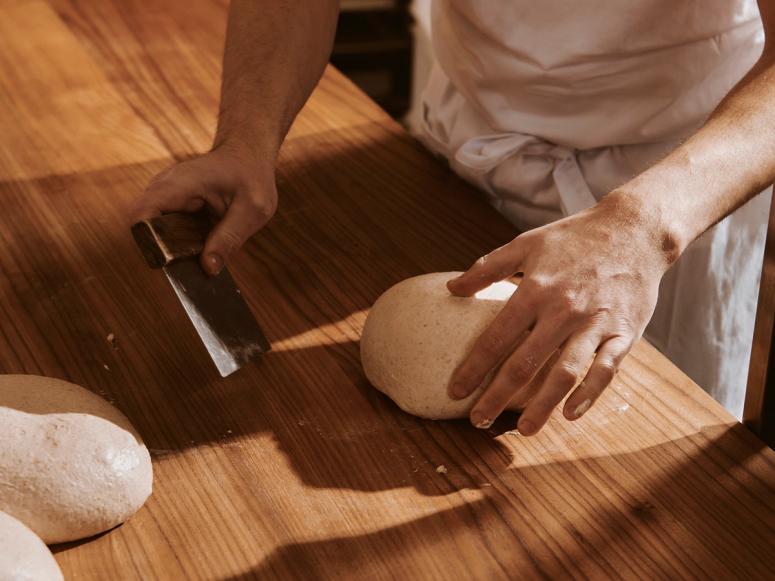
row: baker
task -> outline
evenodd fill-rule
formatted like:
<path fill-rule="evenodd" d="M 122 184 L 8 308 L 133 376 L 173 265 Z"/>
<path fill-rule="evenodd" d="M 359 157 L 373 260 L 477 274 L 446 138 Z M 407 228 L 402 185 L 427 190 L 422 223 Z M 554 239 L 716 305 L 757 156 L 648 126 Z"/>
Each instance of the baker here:
<path fill-rule="evenodd" d="M 432 151 L 446 158 L 454 171 L 477 186 L 523 235 L 484 256 L 447 287 L 455 295 L 469 295 L 516 272 L 525 274 L 519 289 L 481 336 L 452 379 L 449 394 L 460 398 L 474 391 L 492 369 L 503 364 L 470 413 L 473 425 L 486 428 L 542 368 L 548 379 L 522 398 L 528 403 L 517 427 L 523 435 L 535 434 L 570 391 L 562 412 L 571 421 L 583 415 L 610 383 L 621 361 L 642 333 L 736 415 L 741 412 L 765 236 L 769 186 L 775 174 L 775 0 L 643 0 L 618 4 L 601 0 L 529 1 L 434 0 L 432 26 L 436 66 L 424 95 L 420 138 Z M 206 206 L 222 217 L 207 241 L 201 260 L 204 270 L 215 275 L 236 250 L 274 215 L 278 202 L 274 173 L 278 151 L 290 125 L 321 76 L 332 48 L 338 10 L 335 0 L 235 0 L 231 3 L 225 52 L 220 116 L 213 146 L 209 153 L 173 166 L 154 178 L 139 202 L 138 219 L 169 211 L 194 211 Z"/>

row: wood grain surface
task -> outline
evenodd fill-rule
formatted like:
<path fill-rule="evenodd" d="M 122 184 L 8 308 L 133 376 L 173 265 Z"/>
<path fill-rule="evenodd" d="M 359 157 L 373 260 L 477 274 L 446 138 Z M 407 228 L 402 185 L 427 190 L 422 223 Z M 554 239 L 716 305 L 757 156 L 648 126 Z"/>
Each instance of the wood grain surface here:
<path fill-rule="evenodd" d="M 775 454 L 646 343 L 638 344 L 612 387 L 582 420 L 571 424 L 555 415 L 543 432 L 529 440 L 513 432 L 514 416 L 504 418 L 489 431 L 477 431 L 464 422 L 431 422 L 410 417 L 369 386 L 360 369 L 357 340 L 370 304 L 389 286 L 406 277 L 430 271 L 459 270 L 515 233 L 477 194 L 454 177 L 336 71 L 329 69 L 283 149 L 279 171 L 280 207 L 277 217 L 240 252 L 231 269 L 274 347 L 260 362 L 226 379 L 219 378 L 163 275 L 146 267 L 130 236 L 127 209 L 153 174 L 173 162 L 207 149 L 214 128 L 226 1 L 140 0 L 0 0 L 0 372 L 51 375 L 81 384 L 109 399 L 130 417 L 152 450 L 155 472 L 154 494 L 143 509 L 119 528 L 85 542 L 54 548 L 67 579 L 399 579 L 508 578 L 772 579 L 775 566 Z"/>

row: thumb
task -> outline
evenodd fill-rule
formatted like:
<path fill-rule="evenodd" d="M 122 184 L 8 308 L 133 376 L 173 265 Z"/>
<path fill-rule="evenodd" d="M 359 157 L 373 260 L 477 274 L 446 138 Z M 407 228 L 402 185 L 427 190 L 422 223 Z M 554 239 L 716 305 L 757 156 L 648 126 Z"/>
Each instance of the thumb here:
<path fill-rule="evenodd" d="M 255 233 L 268 222 L 274 213 L 274 209 L 262 201 L 256 201 L 244 196 L 237 196 L 229 207 L 225 215 L 212 230 L 207 239 L 200 259 L 202 267 L 208 275 L 215 276 L 220 272 L 233 254 Z"/>
<path fill-rule="evenodd" d="M 448 290 L 455 296 L 470 296 L 494 283 L 505 279 L 518 272 L 523 256 L 522 244 L 518 238 L 511 242 L 494 250 L 488 254 L 480 258 L 465 272 L 447 283 Z"/>

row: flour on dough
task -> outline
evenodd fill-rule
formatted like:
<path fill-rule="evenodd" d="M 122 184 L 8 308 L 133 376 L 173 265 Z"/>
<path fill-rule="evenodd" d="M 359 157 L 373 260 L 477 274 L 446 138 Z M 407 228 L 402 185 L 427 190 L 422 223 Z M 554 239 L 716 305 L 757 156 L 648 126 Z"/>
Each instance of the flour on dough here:
<path fill-rule="evenodd" d="M 47 546 L 36 534 L 18 520 L 4 512 L 0 512 L 0 580 L 7 581 L 63 581 L 63 576 L 57 563 Z"/>
<path fill-rule="evenodd" d="M 437 419 L 459 418 L 467 416 L 480 393 L 479 389 L 464 400 L 454 400 L 446 394 L 452 373 L 469 352 L 475 340 L 492 321 L 517 288 L 515 284 L 507 281 L 498 282 L 471 297 L 454 297 L 446 289 L 446 283 L 461 273 L 448 272 L 422 275 L 405 280 L 392 287 L 379 297 L 368 315 L 361 338 L 361 360 L 366 375 L 374 387 L 388 395 L 404 411 L 424 418 Z"/>
<path fill-rule="evenodd" d="M 74 540 L 94 535 L 124 522 L 144 504 L 152 490 L 152 470 L 150 456 L 140 437 L 126 417 L 102 398 L 83 388 L 61 380 L 29 375 L 0 375 L 0 509 L 20 520 L 48 544 Z"/>

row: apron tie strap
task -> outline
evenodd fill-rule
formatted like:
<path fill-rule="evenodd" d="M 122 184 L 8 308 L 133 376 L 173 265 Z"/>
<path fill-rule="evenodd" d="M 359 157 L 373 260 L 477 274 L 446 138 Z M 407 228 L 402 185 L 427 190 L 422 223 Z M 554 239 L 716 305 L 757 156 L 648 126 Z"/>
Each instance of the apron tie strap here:
<path fill-rule="evenodd" d="M 573 149 L 555 145 L 533 136 L 514 132 L 486 135 L 465 142 L 452 156 L 455 168 L 461 176 L 475 183 L 482 183 L 482 177 L 496 169 L 507 159 L 516 156 L 531 156 L 542 157 L 552 164 L 551 174 L 559 194 L 563 216 L 569 216 L 595 205 L 597 201 L 591 192 L 583 176 Z"/>

